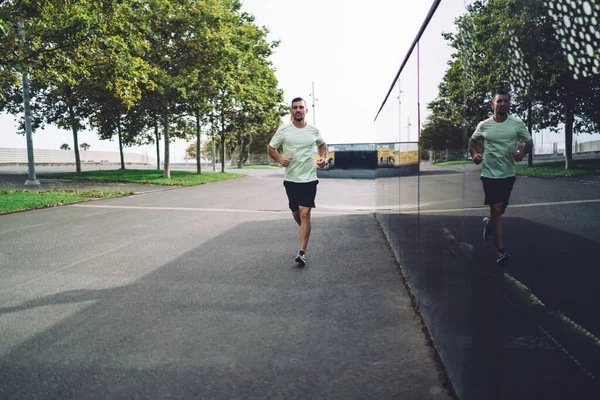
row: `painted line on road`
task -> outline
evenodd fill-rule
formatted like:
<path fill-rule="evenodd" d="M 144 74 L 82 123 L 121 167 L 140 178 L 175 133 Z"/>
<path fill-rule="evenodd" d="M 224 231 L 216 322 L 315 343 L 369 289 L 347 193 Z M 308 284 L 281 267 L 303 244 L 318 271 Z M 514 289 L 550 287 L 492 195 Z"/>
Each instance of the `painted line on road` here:
<path fill-rule="evenodd" d="M 213 208 L 172 207 L 161 207 L 139 206 L 122 206 L 100 205 L 78 204 L 74 204 L 70 207 L 87 208 L 120 209 L 159 211 L 180 211 L 203 212 L 252 213 L 273 213 L 277 214 L 290 212 L 290 210 L 275 210 L 253 209 L 235 209 Z M 317 211 L 313 210 L 311 214 L 340 215 L 345 215 L 358 213 L 359 214 L 367 214 L 375 212 L 371 209 L 353 209 L 355 210 L 341 211 Z"/>
<path fill-rule="evenodd" d="M 587 200 L 557 201 L 558 202 L 546 202 L 526 204 L 512 204 L 508 207 L 513 208 L 521 208 L 538 207 L 560 205 L 584 204 L 591 203 L 600 203 L 600 199 L 589 199 Z M 481 207 L 472 207 L 464 208 L 446 209 L 424 210 L 405 211 L 402 213 L 409 214 L 419 214 L 439 213 L 454 212 L 477 211 L 486 211 L 490 208 L 487 206 L 483 206 Z"/>
<path fill-rule="evenodd" d="M 312 214 L 335 215 L 344 215 L 357 213 L 361 214 L 368 213 L 373 213 L 379 211 L 387 211 L 400 212 L 404 214 L 428 214 L 479 211 L 488 211 L 488 206 L 477 207 L 446 209 L 422 210 L 401 210 L 406 207 L 389 206 L 381 207 L 337 206 L 336 209 L 341 209 L 345 211 L 321 211 L 313 210 Z M 288 213 L 289 210 L 242 209 L 208 208 L 186 207 L 119 206 L 109 205 L 73 204 L 69 207 L 90 208 L 117 209 L 166 211 L 216 212 L 251 213 Z M 510 205 L 511 208 L 523 208 L 559 205 L 586 204 L 591 203 L 600 203 L 600 199 L 590 199 L 586 200 L 580 200 L 549 202 L 545 202 L 526 204 L 518 204 Z M 410 205 L 408 208 L 417 207 L 414 205 Z M 330 206 L 321 208 L 335 208 Z"/>

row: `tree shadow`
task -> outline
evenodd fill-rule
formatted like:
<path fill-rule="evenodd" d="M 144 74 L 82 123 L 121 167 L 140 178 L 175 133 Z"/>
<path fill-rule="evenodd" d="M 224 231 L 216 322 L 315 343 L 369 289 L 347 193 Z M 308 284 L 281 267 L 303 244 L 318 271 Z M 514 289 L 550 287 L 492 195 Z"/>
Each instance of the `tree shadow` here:
<path fill-rule="evenodd" d="M 20 312 L 48 306 L 94 301 L 65 318 L 59 308 L 48 311 L 48 322 L 59 317 L 58 322 L 24 341 L 6 342 L 18 344 L 0 357 L 0 398 L 57 398 L 66 399 L 101 398 L 318 398 L 324 395 L 343 398 L 359 397 L 398 398 L 411 393 L 428 393 L 433 384 L 425 375 L 436 368 L 409 303 L 402 296 L 403 289 L 386 243 L 372 214 L 314 218 L 307 268 L 297 268 L 294 262 L 298 231 L 291 219 L 243 223 L 180 256 L 131 284 L 114 288 L 71 290 L 34 299 L 1 310 L 2 315 L 27 325 L 30 314 Z"/>

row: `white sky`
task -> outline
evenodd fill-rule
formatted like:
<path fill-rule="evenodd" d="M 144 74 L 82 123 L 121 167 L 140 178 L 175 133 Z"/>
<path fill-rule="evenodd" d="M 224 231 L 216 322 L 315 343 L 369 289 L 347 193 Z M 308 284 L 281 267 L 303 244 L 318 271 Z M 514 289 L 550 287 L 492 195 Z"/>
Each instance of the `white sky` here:
<path fill-rule="evenodd" d="M 402 110 L 399 114 L 397 87 L 377 121 L 373 121 L 398 69 L 428 12 L 434 0 L 372 0 L 365 2 L 342 0 L 245 0 L 243 10 L 255 15 L 257 24 L 270 28 L 270 39 L 281 41 L 272 59 L 280 86 L 284 91 L 286 103 L 296 96 L 306 98 L 309 108 L 308 122 L 313 123 L 311 88 L 313 81 L 316 97 L 314 118 L 327 143 L 351 143 L 405 140 L 416 140 L 417 117 L 416 96 L 416 57 L 412 58 L 401 77 L 402 93 Z M 421 88 L 421 123 L 425 120 L 426 104 L 437 95 L 437 87 L 447 66 L 450 50 L 441 37 L 441 32 L 452 30 L 454 18 L 464 12 L 464 0 L 444 0 L 424 36 L 420 48 Z M 58 149 L 63 142 L 73 147 L 72 133 L 49 127 L 34 134 L 34 147 L 40 149 Z M 26 148 L 25 137 L 16 134 L 16 120 L 11 116 L 2 114 L 0 118 L 0 148 Z M 80 132 L 79 143 L 88 142 L 92 151 L 118 151 L 117 142 L 100 141 L 94 132 Z M 171 145 L 172 162 L 182 162 L 187 144 L 180 140 Z M 125 148 L 125 152 L 156 154 L 153 145 L 137 148 Z M 399 131 L 400 118 L 403 131 Z"/>

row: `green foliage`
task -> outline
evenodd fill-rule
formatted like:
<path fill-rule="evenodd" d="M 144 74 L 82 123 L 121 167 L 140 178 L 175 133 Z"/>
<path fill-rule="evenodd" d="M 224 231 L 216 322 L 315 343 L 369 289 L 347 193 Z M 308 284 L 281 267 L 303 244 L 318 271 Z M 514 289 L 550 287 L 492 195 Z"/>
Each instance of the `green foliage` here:
<path fill-rule="evenodd" d="M 79 131 L 88 125 L 96 129 L 102 139 L 112 139 L 116 134 L 123 146 L 156 142 L 161 134 L 165 141 L 165 175 L 169 175 L 168 164 L 169 141 L 176 137 L 187 138 L 200 135 L 203 127 L 217 131 L 222 136 L 232 136 L 239 146 L 243 137 L 246 148 L 254 138 L 263 136 L 277 125 L 282 111 L 283 94 L 278 85 L 269 57 L 278 43 L 267 41 L 268 29 L 254 25 L 254 16 L 240 12 L 241 2 L 237 0 L 105 0 L 101 2 L 42 0 L 38 1 L 1 2 L 0 7 L 0 104 L 0 110 L 15 114 L 22 114 L 19 74 L 26 67 L 30 74 L 33 123 L 34 130 L 48 123 L 72 131 L 78 171 L 80 170 L 77 137 Z M 20 38 L 18 24 L 24 22 L 26 41 Z M 161 123 L 162 133 L 155 129 Z"/>

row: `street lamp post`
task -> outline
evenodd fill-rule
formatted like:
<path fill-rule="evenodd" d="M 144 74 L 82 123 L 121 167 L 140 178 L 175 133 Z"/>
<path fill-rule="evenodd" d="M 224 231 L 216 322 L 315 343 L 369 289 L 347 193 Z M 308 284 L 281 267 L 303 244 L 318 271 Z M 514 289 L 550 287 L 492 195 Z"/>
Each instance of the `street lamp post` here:
<path fill-rule="evenodd" d="M 25 186 L 39 186 L 40 182 L 36 179 L 35 170 L 35 166 L 33 148 L 30 101 L 29 94 L 29 80 L 26 66 L 22 66 L 22 77 L 23 97 L 25 120 L 25 126 L 27 146 L 28 164 L 28 179 L 25 183 Z M 25 44 L 25 31 L 23 22 L 19 22 L 19 35 Z"/>
<path fill-rule="evenodd" d="M 213 172 L 216 172 L 216 163 L 215 159 L 216 155 L 215 136 L 215 133 L 213 129 L 212 136 L 212 162 Z"/>
<path fill-rule="evenodd" d="M 314 85 L 314 81 L 312 81 L 312 92 L 310 95 L 312 98 L 312 106 L 313 122 L 313 126 L 316 126 L 316 116 L 315 101 L 319 101 L 315 97 Z"/>
<path fill-rule="evenodd" d="M 402 123 L 401 110 L 401 95 L 403 92 L 401 89 L 400 80 L 398 80 L 399 92 L 398 98 L 399 102 L 399 133 L 398 142 L 402 141 L 401 140 L 401 127 Z"/>

